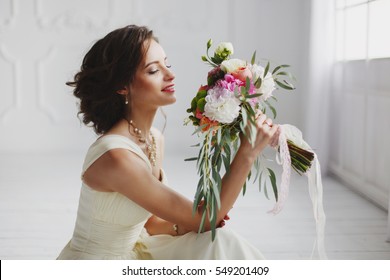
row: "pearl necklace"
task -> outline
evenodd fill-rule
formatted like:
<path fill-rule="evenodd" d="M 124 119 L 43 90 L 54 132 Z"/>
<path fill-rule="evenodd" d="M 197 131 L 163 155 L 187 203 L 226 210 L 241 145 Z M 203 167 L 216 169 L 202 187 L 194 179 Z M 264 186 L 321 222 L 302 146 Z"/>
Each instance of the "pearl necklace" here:
<path fill-rule="evenodd" d="M 151 132 L 150 131 L 150 136 L 152 140 L 151 144 L 149 141 L 149 137 L 146 137 L 142 135 L 142 131 L 136 127 L 133 121 L 131 120 L 129 121 L 126 119 L 128 122 L 128 129 L 130 134 L 132 134 L 131 129 L 132 127 L 134 133 L 138 139 L 139 142 L 144 143 L 145 143 L 146 147 L 146 151 L 148 156 L 149 161 L 151 162 L 152 166 L 156 166 L 156 160 L 157 156 L 156 151 L 156 143 L 155 138 Z"/>

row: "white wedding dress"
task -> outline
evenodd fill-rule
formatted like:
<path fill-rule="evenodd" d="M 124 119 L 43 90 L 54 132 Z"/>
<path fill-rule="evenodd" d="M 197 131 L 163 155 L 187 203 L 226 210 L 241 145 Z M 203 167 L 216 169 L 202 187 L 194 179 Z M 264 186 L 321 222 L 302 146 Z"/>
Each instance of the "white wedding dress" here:
<path fill-rule="evenodd" d="M 191 232 L 181 236 L 159 235 L 150 236 L 143 226 L 152 214 L 121 194 L 114 192 L 99 192 L 82 183 L 78 211 L 73 237 L 61 252 L 57 259 L 86 259 L 90 260 L 105 259 L 233 259 L 263 259 L 262 254 L 254 247 L 238 235 L 227 228 L 218 228 L 215 241 L 211 241 L 211 231 L 200 234 Z M 149 161 L 138 145 L 126 137 L 118 135 L 106 135 L 95 141 L 88 151 L 83 167 L 83 173 L 95 161 L 108 150 L 120 148 L 129 150 L 145 160 L 151 169 Z M 167 184 L 166 178 L 163 172 L 162 183 Z"/>

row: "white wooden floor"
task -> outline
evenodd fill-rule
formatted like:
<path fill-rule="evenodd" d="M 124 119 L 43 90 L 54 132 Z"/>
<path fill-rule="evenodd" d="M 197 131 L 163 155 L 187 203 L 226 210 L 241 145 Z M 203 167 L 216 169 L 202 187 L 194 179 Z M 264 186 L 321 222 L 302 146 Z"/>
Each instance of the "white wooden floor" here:
<path fill-rule="evenodd" d="M 80 185 L 79 176 L 84 154 L 72 155 L 55 155 L 0 155 L 0 259 L 54 259 L 71 236 L 76 214 Z M 230 213 L 231 219 L 227 225 L 242 235 L 261 250 L 267 259 L 308 259 L 313 245 L 315 226 L 305 178 L 294 176 L 292 179 L 289 200 L 281 214 L 274 216 L 266 213 L 274 203 L 265 199 L 263 194 L 259 193 L 256 186 L 249 186 L 245 197 L 241 197 Z M 324 177 L 324 203 L 327 216 L 326 239 L 326 246 L 329 259 L 390 259 L 390 243 L 386 243 L 387 213 L 364 199 L 333 179 Z M 184 156 L 174 156 L 165 160 L 168 177 L 172 187 L 192 198 L 197 179 L 193 163 L 183 163 Z"/>

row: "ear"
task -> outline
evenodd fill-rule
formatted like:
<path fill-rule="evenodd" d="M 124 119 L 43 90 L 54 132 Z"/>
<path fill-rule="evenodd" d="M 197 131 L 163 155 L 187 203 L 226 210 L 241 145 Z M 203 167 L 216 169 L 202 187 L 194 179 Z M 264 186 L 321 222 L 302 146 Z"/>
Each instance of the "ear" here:
<path fill-rule="evenodd" d="M 128 95 L 129 93 L 129 89 L 127 86 L 119 90 L 117 90 L 117 93 L 121 95 Z"/>

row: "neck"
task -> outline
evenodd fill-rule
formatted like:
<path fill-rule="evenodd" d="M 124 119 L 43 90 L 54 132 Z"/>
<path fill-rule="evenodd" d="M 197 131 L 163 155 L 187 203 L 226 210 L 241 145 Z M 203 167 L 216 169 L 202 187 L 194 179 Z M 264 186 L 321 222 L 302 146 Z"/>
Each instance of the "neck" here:
<path fill-rule="evenodd" d="M 136 110 L 132 110 L 129 114 L 126 115 L 127 122 L 128 121 L 132 120 L 135 127 L 141 130 L 142 131 L 142 135 L 146 136 L 150 134 L 150 132 L 154 119 L 157 110 L 153 110 L 145 111 L 146 110 L 141 111 L 134 109 Z"/>

